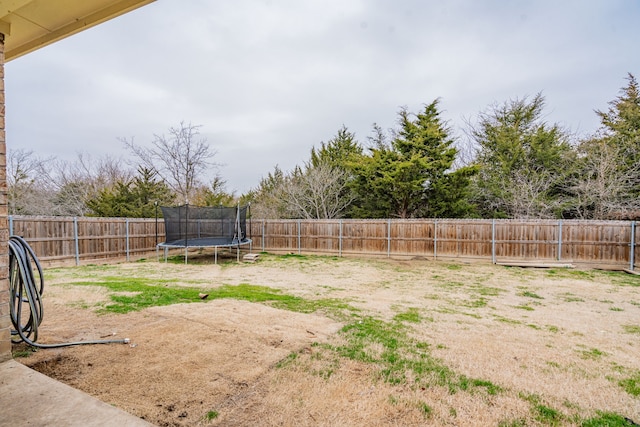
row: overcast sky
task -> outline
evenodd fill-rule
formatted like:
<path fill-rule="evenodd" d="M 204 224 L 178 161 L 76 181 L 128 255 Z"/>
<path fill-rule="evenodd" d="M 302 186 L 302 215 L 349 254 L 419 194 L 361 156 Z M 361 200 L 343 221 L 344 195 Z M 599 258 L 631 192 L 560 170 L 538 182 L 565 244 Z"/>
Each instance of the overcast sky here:
<path fill-rule="evenodd" d="M 223 165 L 218 171 L 227 182 L 227 190 L 240 194 L 252 188 L 278 164 L 285 172 L 309 159 L 310 148 L 332 138 L 343 124 L 364 144 L 374 122 L 386 129 L 394 126 L 401 105 L 414 112 L 439 97 L 444 118 L 463 141 L 466 121 L 493 104 L 542 92 L 547 101 L 546 119 L 582 136 L 594 132 L 599 125 L 594 109 L 604 110 L 626 84 L 627 72 L 640 78 L 640 0 L 457 0 L 161 0 L 6 64 L 5 69 L 7 148 L 32 150 L 39 156 L 73 160 L 79 152 L 97 156 L 131 157 L 117 137 L 132 138 L 143 146 L 182 121 L 201 126 L 201 133 L 217 153 L 215 160 Z"/>

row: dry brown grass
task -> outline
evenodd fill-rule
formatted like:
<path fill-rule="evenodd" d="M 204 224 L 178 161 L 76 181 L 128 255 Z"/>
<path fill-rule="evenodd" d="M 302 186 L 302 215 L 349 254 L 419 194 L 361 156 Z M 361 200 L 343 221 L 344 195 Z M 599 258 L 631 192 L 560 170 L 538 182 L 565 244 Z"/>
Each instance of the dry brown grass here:
<path fill-rule="evenodd" d="M 640 373 L 640 277 L 608 272 L 512 268 L 439 262 L 262 256 L 258 263 L 213 265 L 205 258 L 188 265 L 152 262 L 80 269 L 59 269 L 47 271 L 48 285 L 45 295 L 48 313 L 41 333 L 47 340 L 89 338 L 114 331 L 131 336 L 137 347 L 79 347 L 53 352 L 41 351 L 21 361 L 159 425 L 409 426 L 416 425 L 576 425 L 600 411 L 613 412 L 640 421 L 640 398 L 627 392 L 619 383 Z M 225 300 L 153 308 L 124 315 L 96 315 L 94 311 L 108 303 L 109 294 L 102 287 L 72 286 L 73 281 L 116 275 L 172 280 L 177 285 L 209 288 L 244 283 L 265 286 L 309 300 L 332 298 L 348 303 L 352 310 L 327 309 L 317 314 L 297 313 L 253 303 Z M 390 352 L 384 341 L 363 337 L 365 357 L 350 356 L 339 349 L 354 344 L 356 339 L 338 328 L 371 318 L 388 329 L 400 344 L 395 354 L 402 360 L 428 360 L 448 371 L 444 381 L 433 380 L 433 373 L 422 375 L 409 364 L 404 365 L 405 381 L 387 382 L 382 371 L 392 365 L 382 359 Z M 549 408 L 556 418 L 541 415 L 539 408 Z M 460 384 L 474 380 L 486 385 L 465 387 Z"/>

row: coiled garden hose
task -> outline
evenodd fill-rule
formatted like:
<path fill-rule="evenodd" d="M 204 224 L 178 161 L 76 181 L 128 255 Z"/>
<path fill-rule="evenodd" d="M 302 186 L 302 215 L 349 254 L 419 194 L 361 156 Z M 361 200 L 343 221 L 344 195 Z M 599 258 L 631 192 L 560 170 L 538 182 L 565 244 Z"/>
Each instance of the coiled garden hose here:
<path fill-rule="evenodd" d="M 40 348 L 57 348 L 69 346 L 93 344 L 129 343 L 129 339 L 84 341 L 54 344 L 40 344 L 36 342 L 38 337 L 38 328 L 43 319 L 43 307 L 42 296 L 44 289 L 44 279 L 41 266 L 34 251 L 22 237 L 12 235 L 9 240 L 9 279 L 10 315 L 14 330 L 11 330 L 12 342 L 17 343 L 24 342 L 32 346 Z M 27 319 L 27 309 L 23 306 L 28 303 L 28 319 L 24 324 L 22 319 Z M 37 271 L 37 278 L 34 272 L 34 264 Z"/>

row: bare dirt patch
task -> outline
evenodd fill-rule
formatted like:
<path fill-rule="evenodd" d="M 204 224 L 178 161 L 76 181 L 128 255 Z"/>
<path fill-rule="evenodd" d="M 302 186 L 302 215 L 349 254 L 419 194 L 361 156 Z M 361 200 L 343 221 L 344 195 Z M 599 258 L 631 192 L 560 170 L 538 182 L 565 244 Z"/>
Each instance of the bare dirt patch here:
<path fill-rule="evenodd" d="M 45 270 L 45 319 L 39 334 L 43 343 L 129 336 L 131 345 L 97 345 L 38 351 L 18 361 L 160 426 L 221 425 L 322 425 L 326 426 L 449 425 L 574 425 L 605 410 L 640 421 L 640 399 L 620 384 L 640 373 L 640 277 L 600 272 L 530 269 L 424 261 L 337 259 L 325 257 L 280 257 L 264 255 L 256 264 L 212 264 L 208 259 L 195 257 L 190 265 L 152 262 Z M 306 300 L 330 299 L 348 304 L 351 310 L 302 313 L 276 307 L 269 302 L 257 303 L 227 298 L 150 308 L 124 314 L 100 314 L 114 293 L 101 286 L 86 286 L 105 277 L 142 277 L 161 286 L 197 287 L 205 291 L 225 285 L 249 284 L 269 287 Z M 386 378 L 388 342 L 374 341 L 358 357 L 341 350 L 355 339 L 339 329 L 368 317 L 397 329 L 400 350 L 390 356 L 420 358 L 440 364 L 447 381 L 418 381 L 418 368 L 407 361 L 405 377 Z M 539 412 L 541 406 L 553 412 Z"/>

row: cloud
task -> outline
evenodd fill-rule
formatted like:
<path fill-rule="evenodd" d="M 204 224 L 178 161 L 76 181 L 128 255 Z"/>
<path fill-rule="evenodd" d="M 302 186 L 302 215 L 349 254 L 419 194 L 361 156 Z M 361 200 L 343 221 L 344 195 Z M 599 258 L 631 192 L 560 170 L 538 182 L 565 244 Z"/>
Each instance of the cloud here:
<path fill-rule="evenodd" d="M 79 150 L 126 155 L 116 138 L 134 136 L 139 143 L 149 143 L 154 133 L 161 133 L 183 120 L 202 125 L 201 131 L 218 153 L 218 161 L 227 165 L 219 171 L 233 189 L 243 192 L 254 186 L 277 164 L 287 171 L 308 159 L 311 147 L 331 138 L 344 123 L 364 143 L 374 121 L 386 128 L 394 126 L 400 105 L 413 111 L 439 97 L 445 116 L 461 136 L 465 118 L 472 118 L 491 104 L 542 92 L 548 101 L 548 119 L 583 133 L 593 132 L 598 124 L 593 109 L 603 109 L 623 85 L 626 72 L 640 74 L 640 58 L 635 53 L 639 37 L 640 3 L 621 0 L 603 2 L 563 1 L 467 1 L 372 0 L 282 1 L 243 0 L 228 2 L 198 0 L 186 2 L 168 1 L 157 2 L 7 64 L 6 68 L 8 147 L 32 149 L 45 155 L 72 156 Z"/>

